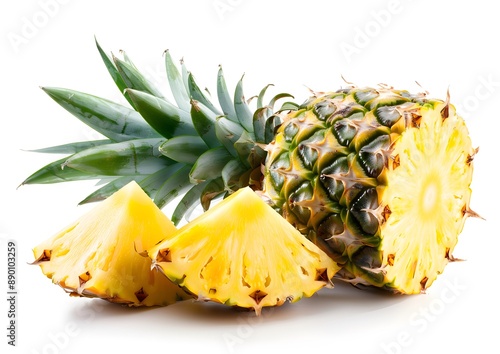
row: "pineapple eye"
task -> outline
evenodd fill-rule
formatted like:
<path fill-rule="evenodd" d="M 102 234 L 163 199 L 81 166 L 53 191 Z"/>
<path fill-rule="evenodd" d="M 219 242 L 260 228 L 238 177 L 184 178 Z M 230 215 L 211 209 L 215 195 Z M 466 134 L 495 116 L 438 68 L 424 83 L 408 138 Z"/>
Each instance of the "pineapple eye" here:
<path fill-rule="evenodd" d="M 388 127 L 390 127 L 396 123 L 398 121 L 399 121 L 402 116 L 398 109 L 400 107 L 394 106 L 381 106 L 376 109 L 374 113 L 380 123 Z"/>
<path fill-rule="evenodd" d="M 347 156 L 342 156 L 333 161 L 333 163 L 322 171 L 320 179 L 323 186 L 327 191 L 329 195 L 332 200 L 340 201 L 344 192 L 344 184 L 339 180 L 335 178 L 336 175 L 340 175 L 348 173 L 349 169 Z"/>
<path fill-rule="evenodd" d="M 363 90 L 357 91 L 354 95 L 355 100 L 360 104 L 364 105 L 370 101 L 374 99 L 379 95 L 377 91 L 373 89 L 369 89 L 367 90 Z"/>
<path fill-rule="evenodd" d="M 393 254 L 389 254 L 387 257 L 387 263 L 389 266 L 393 266 L 394 264 L 395 255 Z"/>
<path fill-rule="evenodd" d="M 344 256 L 344 253 L 346 249 L 346 245 L 341 238 L 332 237 L 332 235 L 341 235 L 345 231 L 345 226 L 340 214 L 333 213 L 323 220 L 319 225 L 316 232 L 318 238 L 323 242 L 327 242 L 329 247 L 332 251 L 335 256 L 335 260 L 339 262 L 345 262 L 346 258 L 338 256 L 340 255 Z"/>
<path fill-rule="evenodd" d="M 52 252 L 53 251 L 45 249 L 41 254 L 32 264 L 33 265 L 35 265 L 43 262 L 47 262 L 51 260 L 51 256 Z"/>
<path fill-rule="evenodd" d="M 307 223 L 311 216 L 311 211 L 308 206 L 303 206 L 301 202 L 311 200 L 313 197 L 313 190 L 310 182 L 306 181 L 299 186 L 289 197 L 289 203 L 290 209 L 297 217 L 301 222 L 307 224 Z"/>
<path fill-rule="evenodd" d="M 143 288 L 141 288 L 141 289 L 134 293 L 138 301 L 141 303 L 149 296 L 149 294 L 145 292 Z"/>
<path fill-rule="evenodd" d="M 316 275 L 315 279 L 321 281 L 328 282 L 329 280 L 329 279 L 326 267 L 321 269 L 317 269 L 316 271 Z"/>
<path fill-rule="evenodd" d="M 335 104 L 330 100 L 325 100 L 316 104 L 313 109 L 314 113 L 315 113 L 319 120 L 325 121 L 329 119 L 335 112 L 337 108 Z"/>
<path fill-rule="evenodd" d="M 168 248 L 166 248 L 159 251 L 157 256 L 156 258 L 156 262 L 160 263 L 161 262 L 172 262 L 172 259 L 170 251 Z"/>
<path fill-rule="evenodd" d="M 84 285 L 85 283 L 89 281 L 92 277 L 89 271 L 83 273 L 79 276 L 79 280 L 80 286 Z"/>
<path fill-rule="evenodd" d="M 284 152 L 278 157 L 274 161 L 270 166 L 268 170 L 270 178 L 274 188 L 279 191 L 283 186 L 285 181 L 284 171 L 290 168 L 290 160 L 288 152 Z"/>
<path fill-rule="evenodd" d="M 255 301 L 257 305 L 267 296 L 267 293 L 264 292 L 260 290 L 256 290 L 256 291 L 249 295 Z"/>
<path fill-rule="evenodd" d="M 349 146 L 349 145 L 356 135 L 357 131 L 356 126 L 352 124 L 351 120 L 347 119 L 343 119 L 334 123 L 332 131 L 340 144 L 344 146 Z"/>
<path fill-rule="evenodd" d="M 383 170 L 385 168 L 388 155 L 389 155 L 388 151 L 390 146 L 390 136 L 386 134 L 377 137 L 370 142 L 363 146 L 358 153 L 360 165 L 369 177 L 377 178 Z"/>
<path fill-rule="evenodd" d="M 310 147 L 306 144 L 305 143 L 301 143 L 298 147 L 298 153 L 300 157 L 302 164 L 307 168 L 311 170 L 312 170 L 318 158 L 318 152 L 314 149 Z"/>
<path fill-rule="evenodd" d="M 295 123 L 291 122 L 285 128 L 283 132 L 284 133 L 285 141 L 289 143 L 291 143 L 296 135 L 299 131 L 299 129 Z"/>
<path fill-rule="evenodd" d="M 352 216 L 356 219 L 359 224 L 360 228 L 366 233 L 370 235 L 375 235 L 379 228 L 379 220 L 377 217 L 378 200 L 378 196 L 377 192 L 375 188 L 369 188 L 360 193 L 356 199 L 352 202 L 350 212 Z"/>

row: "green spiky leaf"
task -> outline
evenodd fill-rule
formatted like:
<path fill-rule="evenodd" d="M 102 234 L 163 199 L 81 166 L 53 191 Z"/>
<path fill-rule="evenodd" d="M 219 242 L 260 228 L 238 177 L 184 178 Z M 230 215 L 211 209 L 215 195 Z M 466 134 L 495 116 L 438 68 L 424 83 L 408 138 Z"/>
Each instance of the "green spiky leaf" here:
<path fill-rule="evenodd" d="M 67 158 L 62 158 L 46 165 L 35 172 L 22 182 L 21 185 L 30 184 L 48 184 L 72 181 L 95 179 L 101 178 L 100 176 L 93 173 L 78 170 L 64 166 Z"/>
<path fill-rule="evenodd" d="M 253 119 L 254 131 L 255 140 L 258 142 L 262 142 L 262 144 L 265 140 L 265 127 L 266 121 L 268 118 L 268 108 L 266 107 L 262 107 L 257 109 L 254 113 Z"/>
<path fill-rule="evenodd" d="M 206 186 L 209 182 L 202 182 L 202 183 L 192 186 L 184 195 L 178 203 L 172 215 L 171 219 L 174 224 L 178 225 L 181 220 L 192 212 L 196 206 L 200 205 L 200 199 L 204 190 Z"/>
<path fill-rule="evenodd" d="M 119 52 L 125 62 L 126 63 L 130 65 L 132 69 L 136 70 L 134 71 L 139 71 L 135 64 L 133 63 L 131 59 L 128 55 L 124 50 L 120 50 Z"/>
<path fill-rule="evenodd" d="M 30 150 L 27 151 L 34 152 L 42 153 L 61 154 L 73 154 L 87 149 L 93 147 L 112 143 L 114 142 L 108 139 L 104 139 L 102 140 L 98 140 L 78 142 L 71 143 L 60 145 L 45 148 Z"/>
<path fill-rule="evenodd" d="M 228 90 L 226 84 L 222 68 L 220 65 L 217 78 L 217 92 L 219 103 L 222 109 L 225 116 L 229 119 L 234 122 L 239 122 L 234 108 L 234 104 L 231 98 Z"/>
<path fill-rule="evenodd" d="M 222 177 L 225 189 L 227 190 L 231 190 L 235 191 L 243 186 L 241 182 L 240 177 L 249 169 L 240 162 L 241 161 L 235 160 L 230 160 L 224 167 L 222 171 Z"/>
<path fill-rule="evenodd" d="M 167 204 L 176 197 L 185 191 L 186 188 L 191 185 L 189 177 L 191 166 L 189 165 L 185 165 L 179 169 L 167 179 L 155 194 L 154 201 L 160 209 Z"/>
<path fill-rule="evenodd" d="M 222 146 L 215 148 L 209 150 L 200 156 L 192 168 L 190 175 L 190 179 L 195 183 L 199 183 L 200 181 L 204 181 L 214 179 L 221 176 L 222 170 L 225 165 L 233 158 L 231 154 Z"/>
<path fill-rule="evenodd" d="M 218 141 L 235 157 L 239 156 L 234 146 L 234 144 L 239 138 L 243 133 L 244 129 L 240 125 L 224 117 L 219 117 L 216 122 L 215 129 Z"/>
<path fill-rule="evenodd" d="M 113 61 L 111 57 L 106 53 L 104 51 L 96 39 L 95 38 L 95 42 L 101 57 L 108 71 L 119 90 L 133 107 L 133 104 L 129 97 L 123 92 L 127 87 Z"/>
<path fill-rule="evenodd" d="M 220 177 L 209 181 L 206 185 L 202 193 L 201 200 L 201 204 L 204 211 L 208 210 L 212 201 L 216 198 L 225 193 L 225 187 L 223 182 L 222 177 Z"/>
<path fill-rule="evenodd" d="M 190 105 L 190 98 L 183 81 L 181 74 L 176 66 L 173 61 L 169 51 L 167 50 L 165 53 L 165 65 L 168 79 L 171 90 L 178 107 L 184 111 L 189 112 L 191 108 Z"/>
<path fill-rule="evenodd" d="M 208 147 L 202 139 L 198 136 L 192 136 L 184 135 L 182 136 L 178 136 L 168 140 L 161 145 L 159 149 L 161 153 L 170 159 L 188 164 L 194 164 L 200 155 L 207 151 Z"/>
<path fill-rule="evenodd" d="M 113 57 L 113 60 L 119 73 L 127 87 L 127 88 L 136 90 L 144 92 L 160 98 L 164 98 L 163 94 L 150 82 L 145 78 L 143 74 L 139 72 L 131 62 L 129 58 L 126 62 L 121 60 L 116 57 Z"/>
<path fill-rule="evenodd" d="M 272 114 L 274 110 L 274 106 L 278 100 L 282 99 L 283 98 L 294 98 L 293 96 L 287 93 L 282 93 L 275 95 L 271 100 L 268 105 L 268 107 L 270 110 L 270 114 Z"/>
<path fill-rule="evenodd" d="M 208 108 L 214 113 L 217 115 L 221 115 L 224 114 L 211 103 L 211 102 L 200 89 L 195 80 L 193 75 L 189 72 L 188 81 L 189 92 L 190 94 L 192 99 L 200 102 Z"/>
<path fill-rule="evenodd" d="M 182 80 L 184 84 L 186 91 L 189 95 L 189 75 L 190 75 L 189 71 L 188 71 L 183 59 L 182 58 L 180 62 L 181 66 L 181 72 Z"/>
<path fill-rule="evenodd" d="M 216 115 L 200 102 L 193 100 L 191 102 L 191 115 L 192 121 L 197 133 L 210 148 L 220 146 L 216 133 L 215 127 L 216 121 Z"/>
<path fill-rule="evenodd" d="M 196 135 L 196 131 L 192 123 L 191 116 L 186 112 L 164 100 L 147 93 L 136 90 L 128 89 L 126 91 L 129 95 L 137 109 L 142 116 L 158 133 L 167 138 L 171 138 L 178 135 Z"/>
<path fill-rule="evenodd" d="M 297 104 L 293 102 L 284 102 L 280 109 L 279 108 L 278 112 L 287 111 L 295 111 L 299 109 L 300 109 L 300 105 Z"/>
<path fill-rule="evenodd" d="M 242 135 L 239 138 L 234 144 L 234 148 L 235 148 L 241 161 L 244 162 L 249 168 L 250 164 L 248 162 L 248 158 L 251 154 L 252 149 L 255 147 L 255 142 L 252 137 L 251 134 L 246 131 L 244 131 Z"/>
<path fill-rule="evenodd" d="M 269 143 L 274 139 L 275 135 L 275 131 L 277 127 L 281 124 L 281 120 L 280 117 L 276 115 L 272 115 L 272 116 L 268 118 L 265 124 L 265 135 L 264 133 L 265 139 L 265 143 Z"/>
<path fill-rule="evenodd" d="M 265 107 L 264 103 L 264 97 L 266 92 L 269 87 L 274 86 L 271 84 L 269 84 L 265 86 L 260 92 L 257 99 L 257 108 L 261 108 Z"/>
<path fill-rule="evenodd" d="M 245 130 L 249 132 L 253 132 L 253 114 L 249 108 L 244 96 L 243 89 L 243 76 L 239 81 L 237 85 L 235 90 L 234 101 L 234 105 L 237 116 L 239 121 Z"/>
<path fill-rule="evenodd" d="M 145 175 L 151 174 L 175 162 L 160 154 L 159 147 L 164 141 L 164 139 L 138 139 L 125 142 L 117 143 L 94 147 L 73 155 L 68 158 L 64 163 L 65 166 L 91 174 L 107 176 L 122 176 Z"/>
<path fill-rule="evenodd" d="M 73 90 L 53 87 L 43 87 L 42 89 L 54 100 L 69 112 L 93 129 L 108 138 L 116 142 L 125 141 L 132 139 L 147 138 L 155 138 L 161 136 L 147 124 L 138 112 L 106 99 Z"/>
<path fill-rule="evenodd" d="M 146 178 L 140 181 L 139 184 L 144 191 L 153 199 L 155 198 L 158 191 L 168 179 L 180 169 L 186 165 L 182 163 L 175 163 L 157 171 Z"/>
<path fill-rule="evenodd" d="M 134 180 L 137 182 L 146 177 L 144 176 L 122 176 L 124 177 L 119 177 L 109 182 L 89 195 L 78 204 L 83 206 L 84 204 L 96 202 L 104 200 L 113 194 L 121 188 L 130 182 Z"/>

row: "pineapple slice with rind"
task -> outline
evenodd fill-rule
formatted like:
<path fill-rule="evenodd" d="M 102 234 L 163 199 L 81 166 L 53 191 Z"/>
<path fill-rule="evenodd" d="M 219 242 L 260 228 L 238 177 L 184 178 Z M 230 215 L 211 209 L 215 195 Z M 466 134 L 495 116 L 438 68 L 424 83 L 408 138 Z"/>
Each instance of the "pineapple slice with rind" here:
<path fill-rule="evenodd" d="M 152 247 L 156 243 L 176 232 L 175 226 L 139 186 L 136 182 L 131 182 L 49 239 L 34 248 L 35 264 L 39 265 L 45 275 L 72 295 L 101 298 L 111 302 L 136 306 L 146 306 L 167 305 L 191 297 L 155 269 L 151 269 L 151 260 L 140 255 L 136 250 Z"/>
<path fill-rule="evenodd" d="M 246 187 L 237 191 L 200 216 L 184 226 L 171 238 L 164 240 L 148 250 L 154 266 L 162 271 L 167 277 L 203 300 L 209 300 L 232 306 L 254 309 L 258 315 L 263 307 L 281 305 L 287 301 L 295 302 L 305 296 L 309 297 L 324 286 L 331 286 L 330 280 L 339 269 L 336 263 L 292 226 L 266 203 L 250 188 Z"/>

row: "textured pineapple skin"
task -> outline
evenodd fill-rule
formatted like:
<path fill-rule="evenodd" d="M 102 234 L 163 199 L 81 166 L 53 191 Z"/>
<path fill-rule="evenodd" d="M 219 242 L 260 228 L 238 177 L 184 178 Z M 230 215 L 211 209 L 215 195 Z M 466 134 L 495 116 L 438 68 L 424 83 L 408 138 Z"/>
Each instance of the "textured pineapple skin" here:
<path fill-rule="evenodd" d="M 402 293 L 418 293 L 430 286 L 449 260 L 466 217 L 474 214 L 469 207 L 473 157 L 476 152 L 472 147 L 464 121 L 456 115 L 454 107 L 448 102 L 428 99 L 424 94 L 415 94 L 386 87 L 378 88 L 349 88 L 311 98 L 298 110 L 286 116 L 273 141 L 268 147 L 264 185 L 265 193 L 285 218 L 343 267 L 337 276 L 354 284 L 370 285 Z"/>

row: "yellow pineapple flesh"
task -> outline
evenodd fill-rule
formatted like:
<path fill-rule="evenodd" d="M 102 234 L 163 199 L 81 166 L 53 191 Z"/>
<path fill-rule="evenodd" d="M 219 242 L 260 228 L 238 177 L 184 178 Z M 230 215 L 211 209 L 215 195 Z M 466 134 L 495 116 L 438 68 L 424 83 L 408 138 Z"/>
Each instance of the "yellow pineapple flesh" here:
<path fill-rule="evenodd" d="M 244 187 L 225 199 L 191 222 L 184 226 L 171 238 L 165 240 L 151 248 L 148 253 L 156 267 L 172 280 L 195 295 L 201 300 L 209 300 L 232 306 L 254 309 L 258 315 L 263 307 L 281 305 L 287 301 L 294 302 L 305 296 L 309 297 L 324 286 L 331 285 L 330 280 L 339 269 L 336 263 L 278 214 L 248 187 Z"/>
<path fill-rule="evenodd" d="M 406 129 L 394 146 L 392 156 L 397 157 L 397 164 L 387 170 L 387 186 L 380 189 L 380 205 L 391 211 L 387 221 L 381 225 L 382 238 L 380 248 L 382 252 L 382 265 L 386 278 L 397 289 L 405 289 L 405 293 L 417 293 L 429 287 L 453 257 L 452 253 L 457 243 L 457 236 L 462 230 L 467 216 L 477 216 L 469 207 L 471 192 L 470 186 L 473 170 L 471 163 L 475 153 L 470 140 L 464 121 L 455 114 L 454 107 L 448 107 L 449 114 L 444 120 L 440 111 L 447 107 L 443 104 L 432 109 L 428 105 L 420 109 L 422 117 L 419 128 Z"/>
<path fill-rule="evenodd" d="M 39 265 L 45 275 L 72 295 L 101 298 L 111 302 L 135 306 L 157 306 L 169 305 L 179 300 L 190 298 L 187 294 L 156 270 L 151 268 L 151 260 L 139 254 L 137 250 L 145 249 L 176 232 L 175 226 L 140 187 L 136 182 L 130 182 L 80 218 L 49 239 L 34 248 L 35 264 Z"/>

